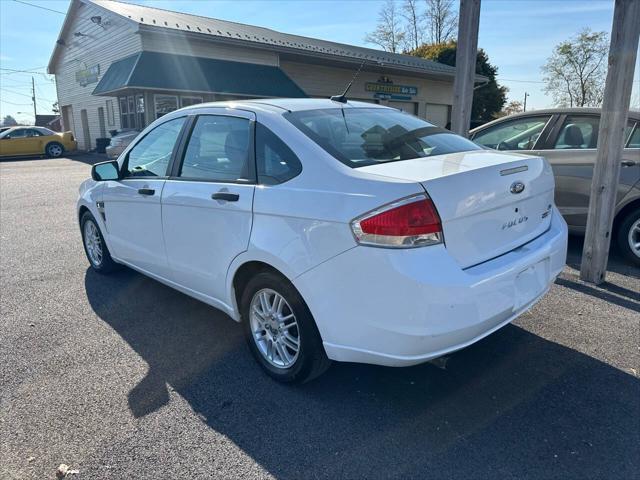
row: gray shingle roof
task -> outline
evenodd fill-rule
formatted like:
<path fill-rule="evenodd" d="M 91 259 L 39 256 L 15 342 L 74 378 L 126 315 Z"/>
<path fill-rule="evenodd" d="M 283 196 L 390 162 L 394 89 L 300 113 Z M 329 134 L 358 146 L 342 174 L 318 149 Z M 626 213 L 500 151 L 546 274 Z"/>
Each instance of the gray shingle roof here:
<path fill-rule="evenodd" d="M 232 40 L 264 48 L 266 46 L 280 50 L 331 57 L 340 57 L 357 61 L 365 60 L 369 62 L 404 69 L 439 75 L 454 76 L 455 68 L 435 62 L 408 55 L 399 54 L 296 35 L 282 33 L 266 28 L 150 7 L 109 0 L 88 0 L 88 1 L 144 26 L 162 28 L 216 37 L 221 40 Z"/>

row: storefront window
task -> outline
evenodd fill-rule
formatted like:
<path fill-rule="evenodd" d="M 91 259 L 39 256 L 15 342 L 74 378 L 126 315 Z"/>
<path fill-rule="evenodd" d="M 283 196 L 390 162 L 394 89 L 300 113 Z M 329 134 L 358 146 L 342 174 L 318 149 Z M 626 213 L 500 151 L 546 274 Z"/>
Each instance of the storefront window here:
<path fill-rule="evenodd" d="M 197 104 L 203 103 L 203 99 L 202 97 L 192 96 L 182 96 L 181 99 L 181 107 L 186 107 Z"/>
<path fill-rule="evenodd" d="M 155 110 L 155 114 L 156 118 L 159 118 L 166 114 L 178 109 L 178 97 L 171 95 L 154 95 Z"/>
<path fill-rule="evenodd" d="M 145 115 L 145 110 L 144 95 L 136 95 L 135 101 L 136 105 L 137 125 L 137 129 L 142 130 L 146 126 Z"/>
<path fill-rule="evenodd" d="M 123 129 L 130 128 L 129 124 L 128 109 L 128 105 L 126 97 L 120 97 L 119 99 L 121 123 L 121 128 Z"/>
<path fill-rule="evenodd" d="M 120 97 L 119 100 L 120 107 L 121 127 L 123 129 L 136 129 L 136 109 L 134 96 L 130 96 L 128 97 Z"/>
<path fill-rule="evenodd" d="M 115 118 L 113 100 L 107 100 L 106 103 L 107 120 L 107 124 L 110 126 L 114 126 L 115 124 Z"/>

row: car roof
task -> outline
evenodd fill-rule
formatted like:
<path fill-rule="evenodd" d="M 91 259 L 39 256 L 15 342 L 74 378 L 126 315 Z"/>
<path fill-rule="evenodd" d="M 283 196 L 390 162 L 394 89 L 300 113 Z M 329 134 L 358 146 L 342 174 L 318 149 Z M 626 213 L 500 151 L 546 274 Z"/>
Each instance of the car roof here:
<path fill-rule="evenodd" d="M 526 112 L 522 112 L 499 118 L 479 126 L 471 130 L 470 133 L 474 133 L 493 125 L 504 121 L 523 117 L 539 115 L 562 114 L 601 114 L 602 109 L 589 107 L 563 107 L 561 108 L 551 108 L 535 110 L 531 110 Z M 640 110 L 630 109 L 628 117 L 631 120 L 636 121 L 640 121 Z"/>
<path fill-rule="evenodd" d="M 274 98 L 272 99 L 252 99 L 204 103 L 193 105 L 182 110 L 214 107 L 248 109 L 248 110 L 257 109 L 281 112 L 286 111 L 299 111 L 320 109 L 341 108 L 366 108 L 395 109 L 372 103 L 357 101 L 348 101 L 344 103 L 333 101 L 329 99 Z"/>

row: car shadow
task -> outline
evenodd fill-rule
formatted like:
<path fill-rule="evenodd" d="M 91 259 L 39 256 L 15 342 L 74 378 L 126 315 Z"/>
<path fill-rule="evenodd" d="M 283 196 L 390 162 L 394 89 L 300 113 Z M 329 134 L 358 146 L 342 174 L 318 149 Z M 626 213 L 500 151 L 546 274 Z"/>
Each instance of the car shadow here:
<path fill-rule="evenodd" d="M 128 404 L 134 417 L 143 417 L 169 404 L 171 388 L 184 398 L 207 426 L 223 434 L 276 478 L 551 478 L 632 478 L 639 463 L 640 380 L 633 376 L 586 355 L 513 326 L 506 327 L 482 341 L 451 356 L 444 370 L 431 364 L 399 369 L 353 364 L 334 364 L 326 374 L 311 383 L 296 387 L 278 384 L 262 373 L 245 346 L 240 326 L 221 312 L 127 269 L 110 276 L 101 276 L 88 269 L 84 280 L 89 303 L 100 319 L 114 329 L 149 366 L 147 376 L 128 393 Z"/>
<path fill-rule="evenodd" d="M 640 278 L 640 268 L 633 265 L 619 253 L 615 239 L 611 243 L 609 257 L 607 267 L 608 271 L 635 278 Z M 581 264 L 584 241 L 584 237 L 574 235 L 570 235 L 568 239 L 567 265 L 579 271 Z"/>

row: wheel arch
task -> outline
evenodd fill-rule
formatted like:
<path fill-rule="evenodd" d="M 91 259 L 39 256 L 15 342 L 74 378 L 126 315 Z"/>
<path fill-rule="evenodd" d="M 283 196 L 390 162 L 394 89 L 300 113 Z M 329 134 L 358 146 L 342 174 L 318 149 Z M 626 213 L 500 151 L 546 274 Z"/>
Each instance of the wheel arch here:
<path fill-rule="evenodd" d="M 78 223 L 80 224 L 81 221 L 83 216 L 86 212 L 90 212 L 90 209 L 85 205 L 81 205 L 78 210 Z"/>
<path fill-rule="evenodd" d="M 626 218 L 629 213 L 636 210 L 640 210 L 640 197 L 638 197 L 626 204 L 624 207 L 619 210 L 614 218 L 612 232 L 617 232 L 621 222 Z"/>
<path fill-rule="evenodd" d="M 233 317 L 237 322 L 241 321 L 240 308 L 239 309 L 241 295 L 249 280 L 257 273 L 263 271 L 270 271 L 280 275 L 287 280 L 296 288 L 292 278 L 296 277 L 289 272 L 287 267 L 269 259 L 264 259 L 245 257 L 237 257 L 230 267 L 227 276 L 227 286 L 228 296 L 233 308 Z"/>

